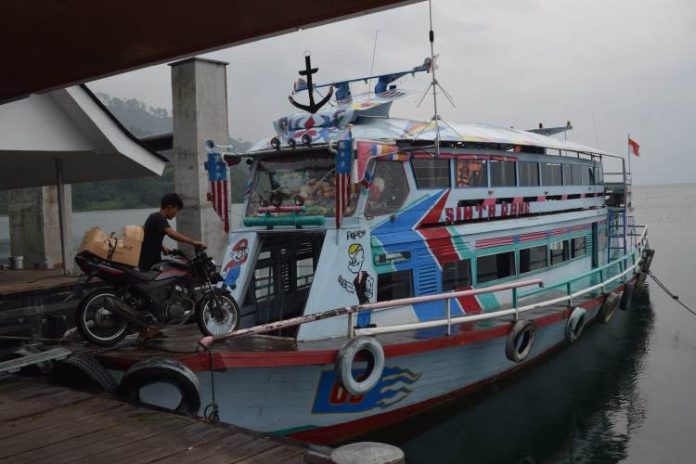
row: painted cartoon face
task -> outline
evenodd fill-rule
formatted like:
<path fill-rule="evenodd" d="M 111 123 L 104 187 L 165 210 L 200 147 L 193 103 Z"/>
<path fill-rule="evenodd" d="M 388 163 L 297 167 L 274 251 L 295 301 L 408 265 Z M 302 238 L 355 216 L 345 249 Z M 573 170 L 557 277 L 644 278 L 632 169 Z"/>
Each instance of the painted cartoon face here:
<path fill-rule="evenodd" d="M 231 251 L 230 256 L 230 260 L 225 267 L 224 272 L 232 268 L 240 266 L 246 262 L 248 257 L 248 239 L 241 239 L 234 245 Z"/>
<path fill-rule="evenodd" d="M 349 259 L 348 263 L 348 267 L 349 271 L 355 274 L 361 271 L 362 266 L 364 261 L 364 250 L 362 246 L 357 243 L 353 243 L 348 250 Z"/>

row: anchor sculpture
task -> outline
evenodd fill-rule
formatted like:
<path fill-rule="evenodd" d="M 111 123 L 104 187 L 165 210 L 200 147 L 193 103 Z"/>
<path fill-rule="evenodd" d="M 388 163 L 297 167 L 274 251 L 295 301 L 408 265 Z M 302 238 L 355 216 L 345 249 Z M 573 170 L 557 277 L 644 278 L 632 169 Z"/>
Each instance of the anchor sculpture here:
<path fill-rule="evenodd" d="M 312 68 L 310 54 L 305 54 L 305 69 L 299 71 L 300 76 L 306 76 L 307 80 L 306 84 L 309 97 L 309 105 L 305 105 L 297 102 L 290 96 L 288 97 L 291 104 L 296 107 L 314 114 L 328 102 L 333 93 L 333 87 L 330 87 L 328 94 L 317 103 L 315 103 L 314 96 L 314 89 L 312 75 L 318 72 L 318 68 Z"/>

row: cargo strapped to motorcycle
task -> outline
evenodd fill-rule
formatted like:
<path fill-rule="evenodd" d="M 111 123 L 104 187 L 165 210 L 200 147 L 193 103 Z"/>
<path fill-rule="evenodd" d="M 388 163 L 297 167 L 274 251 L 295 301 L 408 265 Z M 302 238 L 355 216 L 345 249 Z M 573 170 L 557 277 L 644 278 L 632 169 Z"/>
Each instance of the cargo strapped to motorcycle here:
<path fill-rule="evenodd" d="M 112 232 L 109 238 L 108 243 L 108 249 L 107 258 L 106 256 L 107 261 L 112 261 L 113 255 L 115 253 L 118 243 L 118 237 L 116 237 L 114 232 Z"/>

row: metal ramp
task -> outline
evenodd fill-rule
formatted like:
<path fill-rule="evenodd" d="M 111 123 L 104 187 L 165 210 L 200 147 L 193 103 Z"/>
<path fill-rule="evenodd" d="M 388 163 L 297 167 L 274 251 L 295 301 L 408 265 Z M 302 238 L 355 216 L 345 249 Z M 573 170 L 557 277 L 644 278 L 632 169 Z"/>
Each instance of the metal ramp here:
<path fill-rule="evenodd" d="M 60 360 L 64 359 L 70 355 L 72 351 L 66 348 L 60 347 L 49 349 L 49 350 L 21 355 L 17 358 L 6 361 L 0 363 L 0 376 L 19 372 L 22 368 L 53 360 Z"/>

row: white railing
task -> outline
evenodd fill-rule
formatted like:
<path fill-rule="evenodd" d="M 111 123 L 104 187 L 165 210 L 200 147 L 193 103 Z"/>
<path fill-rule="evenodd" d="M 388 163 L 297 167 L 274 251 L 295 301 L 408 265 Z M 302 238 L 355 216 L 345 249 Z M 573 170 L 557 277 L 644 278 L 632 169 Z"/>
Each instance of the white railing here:
<path fill-rule="evenodd" d="M 620 279 L 630 273 L 635 273 L 642 261 L 642 251 L 647 245 L 647 226 L 634 226 L 634 229 L 642 228 L 635 248 L 624 256 L 591 271 L 563 282 L 546 287 L 541 279 L 531 279 L 490 286 L 484 288 L 420 296 L 367 304 L 350 306 L 297 317 L 230 332 L 224 335 L 215 337 L 204 337 L 200 343 L 207 346 L 216 340 L 266 333 L 315 321 L 347 315 L 347 335 L 351 337 L 358 335 L 374 335 L 445 326 L 449 336 L 452 325 L 494 319 L 511 316 L 516 320 L 520 314 L 565 302 L 571 307 L 573 299 L 599 289 L 606 294 L 606 286 Z M 414 304 L 445 300 L 446 310 L 446 317 L 442 319 L 371 328 L 355 328 L 355 314 L 367 311 L 379 311 L 405 308 Z M 452 299 L 501 291 L 512 290 L 512 307 L 481 314 L 475 314 L 452 317 L 451 310 Z M 566 295 L 522 306 L 518 305 L 518 299 L 526 299 L 559 288 L 565 288 Z M 572 283 L 584 279 L 592 277 L 599 274 L 600 283 L 572 292 Z M 537 286 L 543 288 L 518 296 L 518 288 Z M 619 274 L 609 276 L 610 269 L 619 265 Z M 634 262 L 630 265 L 626 262 L 630 259 Z"/>

